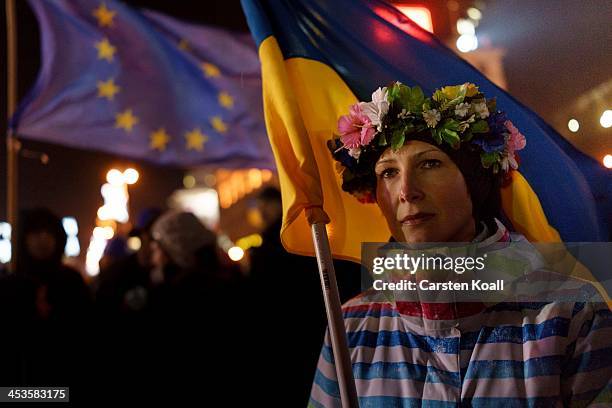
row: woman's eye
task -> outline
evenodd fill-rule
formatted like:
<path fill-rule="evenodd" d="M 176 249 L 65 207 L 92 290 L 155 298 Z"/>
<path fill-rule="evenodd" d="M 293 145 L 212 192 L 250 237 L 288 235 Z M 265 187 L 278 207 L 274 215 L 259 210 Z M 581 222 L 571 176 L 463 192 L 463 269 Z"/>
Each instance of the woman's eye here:
<path fill-rule="evenodd" d="M 390 178 L 396 175 L 398 171 L 394 168 L 389 168 L 380 172 L 379 177 L 386 178 Z"/>
<path fill-rule="evenodd" d="M 429 159 L 421 162 L 421 168 L 430 169 L 439 167 L 441 163 L 441 161 L 436 159 Z"/>

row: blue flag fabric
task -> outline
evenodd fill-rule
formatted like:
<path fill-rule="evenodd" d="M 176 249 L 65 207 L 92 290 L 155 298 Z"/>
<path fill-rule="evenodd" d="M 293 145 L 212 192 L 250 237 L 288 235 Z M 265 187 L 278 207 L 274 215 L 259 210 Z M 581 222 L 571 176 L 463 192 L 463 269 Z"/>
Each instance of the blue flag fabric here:
<path fill-rule="evenodd" d="M 252 34 L 261 52 L 267 40 L 276 39 L 285 62 L 301 60 L 316 61 L 331 67 L 359 100 L 369 100 L 372 90 L 398 80 L 408 85 L 419 85 L 428 95 L 441 86 L 473 82 L 489 97 L 496 97 L 498 107 L 503 110 L 527 139 L 527 147 L 520 152 L 521 161 L 520 172 L 541 203 L 548 223 L 558 231 L 563 241 L 609 241 L 612 222 L 612 183 L 610 171 L 572 146 L 536 114 L 489 80 L 477 70 L 460 58 L 432 35 L 419 27 L 391 5 L 381 0 L 291 0 L 277 1 L 241 0 Z"/>
<path fill-rule="evenodd" d="M 36 83 L 15 114 L 11 124 L 21 138 L 32 139 L 80 148 L 98 150 L 159 164 L 185 166 L 202 165 L 230 168 L 275 168 L 263 120 L 260 68 L 256 48 L 249 34 L 184 23 L 155 12 L 134 10 L 119 2 L 88 0 L 31 0 L 30 4 L 40 24 L 42 56 L 40 73 Z"/>

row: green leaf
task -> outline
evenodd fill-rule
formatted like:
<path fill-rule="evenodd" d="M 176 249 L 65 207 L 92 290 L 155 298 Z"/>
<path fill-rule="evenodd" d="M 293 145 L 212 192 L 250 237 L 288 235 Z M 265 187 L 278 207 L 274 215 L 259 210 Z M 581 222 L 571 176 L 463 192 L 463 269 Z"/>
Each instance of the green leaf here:
<path fill-rule="evenodd" d="M 488 168 L 498 162 L 499 158 L 499 153 L 497 152 L 490 152 L 486 153 L 486 152 L 481 154 L 481 161 L 483 165 L 483 167 Z"/>
<path fill-rule="evenodd" d="M 446 129 L 450 130 L 455 131 L 455 132 L 459 130 L 459 122 L 454 119 L 451 118 L 446 120 L 445 121 L 443 124 L 443 128 Z"/>
<path fill-rule="evenodd" d="M 486 121 L 484 120 L 479 120 L 471 125 L 471 129 L 472 133 L 485 133 L 489 131 L 489 127 Z"/>
<path fill-rule="evenodd" d="M 460 143 L 460 139 L 458 135 L 455 131 L 447 129 L 442 129 L 442 136 L 445 141 L 454 148 L 458 148 Z"/>
<path fill-rule="evenodd" d="M 471 131 L 466 131 L 463 135 L 463 140 L 466 142 L 470 141 L 472 139 L 473 135 Z"/>
<path fill-rule="evenodd" d="M 422 105 L 422 111 L 426 111 L 431 109 L 431 101 L 428 97 L 427 99 L 425 99 Z"/>
<path fill-rule="evenodd" d="M 432 99 L 437 102 L 442 103 L 446 102 L 446 98 L 442 90 L 438 89 L 439 90 L 436 90 L 432 96 Z"/>
<path fill-rule="evenodd" d="M 409 91 L 408 96 L 408 102 L 409 106 L 408 110 L 411 112 L 419 112 L 425 98 L 423 92 L 420 87 L 416 86 Z"/>
<path fill-rule="evenodd" d="M 390 103 L 394 102 L 399 98 L 400 94 L 400 90 L 402 86 L 402 85 L 395 83 L 388 89 L 388 99 Z"/>
<path fill-rule="evenodd" d="M 431 129 L 432 136 L 434 140 L 438 144 L 442 144 L 442 140 L 441 129 L 433 128 L 435 129 Z"/>
<path fill-rule="evenodd" d="M 391 146 L 393 150 L 397 150 L 403 146 L 405 138 L 405 134 L 403 129 L 398 129 L 393 132 L 391 139 Z"/>

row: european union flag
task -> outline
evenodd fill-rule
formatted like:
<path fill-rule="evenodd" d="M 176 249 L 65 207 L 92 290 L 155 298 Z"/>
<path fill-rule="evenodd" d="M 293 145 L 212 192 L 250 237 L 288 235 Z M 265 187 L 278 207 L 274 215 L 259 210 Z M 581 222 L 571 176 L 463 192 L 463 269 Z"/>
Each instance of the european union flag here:
<path fill-rule="evenodd" d="M 42 56 L 42 65 L 37 82 L 14 116 L 12 124 L 19 137 L 102 151 L 163 164 L 187 166 L 202 164 L 230 168 L 253 167 L 274 169 L 274 163 L 263 120 L 260 67 L 255 46 L 249 34 L 233 33 L 221 29 L 187 24 L 151 11 L 136 11 L 116 1 L 78 0 L 31 0 L 30 4 L 40 24 Z"/>

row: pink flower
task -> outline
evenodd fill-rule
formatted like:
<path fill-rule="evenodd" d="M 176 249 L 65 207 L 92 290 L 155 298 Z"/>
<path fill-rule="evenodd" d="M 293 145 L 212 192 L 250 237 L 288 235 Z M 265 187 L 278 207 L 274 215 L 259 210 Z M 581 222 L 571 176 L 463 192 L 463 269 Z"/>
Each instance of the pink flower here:
<path fill-rule="evenodd" d="M 341 116 L 338 122 L 338 130 L 341 136 L 341 140 L 345 147 L 349 149 L 353 149 L 362 146 L 368 145 L 372 140 L 376 134 L 376 130 L 368 116 L 362 111 L 362 102 L 350 106 L 349 115 Z"/>
<path fill-rule="evenodd" d="M 514 169 L 518 169 L 518 163 L 515 156 L 515 152 L 523 149 L 526 145 L 526 139 L 514 125 L 511 121 L 507 120 L 504 124 L 509 132 L 509 136 L 506 143 L 506 147 L 508 162 L 505 166 L 502 163 L 502 167 L 505 167 L 504 170 L 507 170 L 508 164 Z"/>

